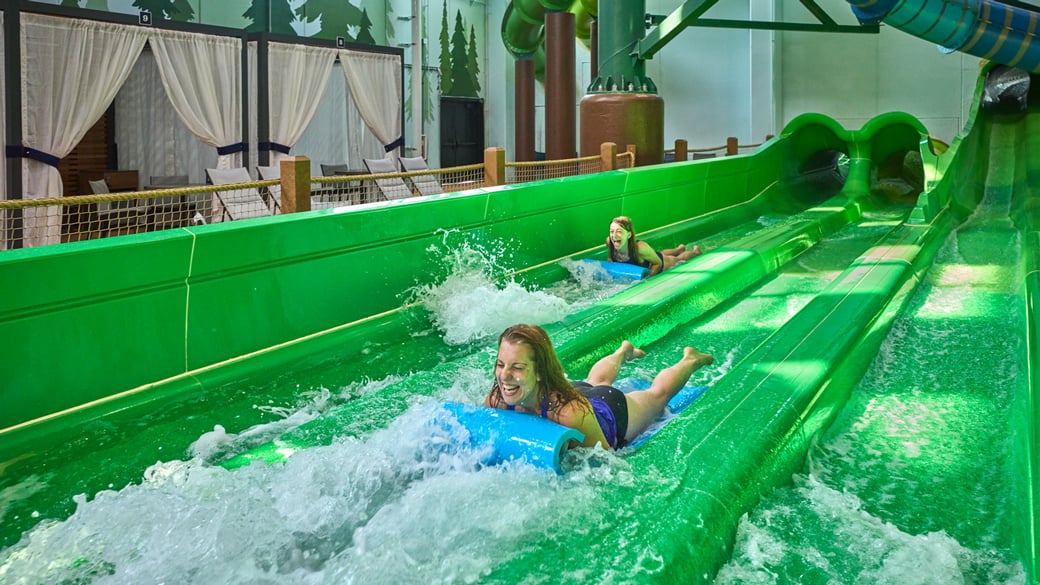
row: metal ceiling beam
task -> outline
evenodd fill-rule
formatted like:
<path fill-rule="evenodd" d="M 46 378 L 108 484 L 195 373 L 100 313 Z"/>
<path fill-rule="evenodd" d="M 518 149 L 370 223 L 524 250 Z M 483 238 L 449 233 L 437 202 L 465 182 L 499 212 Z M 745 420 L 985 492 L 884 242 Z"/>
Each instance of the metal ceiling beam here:
<path fill-rule="evenodd" d="M 669 15 L 663 18 L 657 26 L 651 29 L 648 33 L 637 45 L 639 59 L 649 59 L 660 50 L 677 35 L 710 8 L 716 4 L 719 0 L 693 0 L 685 2 Z"/>
<path fill-rule="evenodd" d="M 684 3 L 667 16 L 655 15 L 647 15 L 647 23 L 650 28 L 647 34 L 637 45 L 637 54 L 639 59 L 650 59 L 685 28 L 693 26 L 716 28 L 740 28 L 744 29 L 812 32 L 877 34 L 880 26 L 876 24 L 854 25 L 840 25 L 831 17 L 813 0 L 799 0 L 820 23 L 801 23 L 708 19 L 700 18 L 704 13 L 716 4 L 719 0 L 691 0 Z"/>
<path fill-rule="evenodd" d="M 763 21 L 747 21 L 716 19 L 698 19 L 692 26 L 712 28 L 733 28 L 763 30 L 774 30 L 808 32 L 851 33 L 875 34 L 879 32 L 879 25 L 875 24 L 867 25 L 827 25 L 811 23 L 794 23 Z"/>

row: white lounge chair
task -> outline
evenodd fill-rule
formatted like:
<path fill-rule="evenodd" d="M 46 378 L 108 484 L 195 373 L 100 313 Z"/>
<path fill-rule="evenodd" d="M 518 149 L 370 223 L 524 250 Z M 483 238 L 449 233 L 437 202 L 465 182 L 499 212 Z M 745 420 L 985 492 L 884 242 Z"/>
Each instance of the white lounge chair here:
<path fill-rule="evenodd" d="M 435 175 L 431 174 L 410 176 L 409 179 L 414 189 L 422 195 L 433 195 L 443 193 L 443 188 Z M 422 157 L 401 157 L 400 162 L 402 169 L 406 172 L 429 170 L 427 163 Z"/>
<path fill-rule="evenodd" d="M 222 207 L 221 218 L 233 220 L 269 216 L 274 214 L 279 208 L 278 202 L 269 196 L 270 202 L 262 196 L 259 190 L 253 186 L 249 188 L 221 190 L 215 193 Z M 247 170 L 243 167 L 228 169 L 205 169 L 212 185 L 226 185 L 253 182 Z"/>
<path fill-rule="evenodd" d="M 411 189 L 401 177 L 391 177 L 387 178 L 374 178 L 380 194 L 387 200 L 402 199 L 412 195 Z M 364 163 L 369 172 L 374 175 L 385 174 L 392 174 L 400 172 L 391 160 L 387 159 L 369 159 L 365 158 Z"/>

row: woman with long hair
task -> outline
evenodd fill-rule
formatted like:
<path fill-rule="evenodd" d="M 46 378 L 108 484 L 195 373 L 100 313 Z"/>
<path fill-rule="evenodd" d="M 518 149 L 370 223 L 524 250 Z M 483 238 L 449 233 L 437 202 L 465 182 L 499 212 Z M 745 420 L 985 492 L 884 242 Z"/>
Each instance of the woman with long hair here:
<path fill-rule="evenodd" d="M 487 407 L 530 413 L 584 433 L 583 447 L 599 446 L 608 450 L 618 449 L 647 429 L 663 412 L 669 400 L 679 392 L 698 368 L 713 363 L 713 357 L 690 347 L 684 349 L 683 356 L 677 363 L 658 372 L 649 389 L 624 393 L 613 386 L 623 362 L 646 355 L 626 339 L 618 349 L 592 366 L 585 382 L 571 382 L 566 376 L 547 333 L 540 326 L 519 324 L 508 328 L 500 335 L 494 382 L 484 401 Z"/>
<path fill-rule="evenodd" d="M 608 251 L 608 259 L 612 262 L 628 263 L 650 269 L 650 276 L 657 274 L 674 266 L 679 263 L 684 262 L 700 254 L 701 248 L 695 245 L 691 250 L 686 250 L 685 245 L 681 245 L 675 248 L 656 251 L 648 243 L 636 239 L 631 219 L 626 216 L 618 216 L 611 221 L 609 234 L 606 240 Z"/>

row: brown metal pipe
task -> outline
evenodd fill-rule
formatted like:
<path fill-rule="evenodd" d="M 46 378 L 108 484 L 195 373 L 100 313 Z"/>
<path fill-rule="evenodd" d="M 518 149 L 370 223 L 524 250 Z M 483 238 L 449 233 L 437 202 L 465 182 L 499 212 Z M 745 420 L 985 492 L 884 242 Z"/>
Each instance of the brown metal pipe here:
<path fill-rule="evenodd" d="M 535 161 L 535 64 L 533 58 L 515 59 L 514 66 L 515 118 L 514 161 Z"/>
<path fill-rule="evenodd" d="M 545 110 L 546 160 L 554 160 L 574 158 L 576 154 L 576 109 L 575 82 L 576 78 L 575 55 L 575 14 L 568 12 L 547 12 L 545 16 L 545 40 L 546 54 L 545 77 L 545 94 L 546 104 Z"/>

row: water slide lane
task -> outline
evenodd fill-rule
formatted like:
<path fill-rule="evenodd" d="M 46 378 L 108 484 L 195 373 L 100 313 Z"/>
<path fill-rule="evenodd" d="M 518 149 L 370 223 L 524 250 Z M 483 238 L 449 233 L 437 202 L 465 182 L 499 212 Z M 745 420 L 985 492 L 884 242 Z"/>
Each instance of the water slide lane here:
<path fill-rule="evenodd" d="M 1028 226 L 1021 216 L 1033 197 L 1028 176 L 1035 173 L 1035 153 L 1028 143 L 1035 114 L 979 116 L 967 148 L 980 151 L 972 166 L 978 174 L 961 174 L 955 182 L 966 197 L 980 201 L 971 214 L 945 241 L 863 377 L 859 379 L 835 423 L 809 449 L 808 464 L 796 472 L 791 483 L 772 492 L 741 523 L 734 557 L 722 568 L 717 584 L 745 583 L 767 572 L 786 583 L 810 573 L 822 581 L 854 573 L 866 582 L 967 582 L 1010 583 L 1033 582 L 1035 497 L 1032 487 L 1035 411 L 1031 405 L 1034 383 L 1028 382 L 1027 313 L 1029 257 Z M 781 544 L 767 555 L 757 554 L 755 542 Z"/>
<path fill-rule="evenodd" d="M 674 327 L 711 310 L 776 272 L 782 266 L 859 216 L 868 202 L 839 196 L 774 225 L 706 253 L 694 260 L 569 315 L 561 322 L 545 325 L 557 347 L 557 353 L 569 371 L 586 371 L 596 359 L 618 346 L 625 337 L 638 345 L 648 345 Z M 425 388 L 429 391 L 449 385 L 458 370 L 471 364 L 489 364 L 494 355 L 482 352 L 475 358 L 471 356 L 439 365 L 349 404 L 287 433 L 275 441 L 226 462 L 225 466 L 234 468 L 256 459 L 267 461 L 280 460 L 299 449 L 331 442 L 334 438 L 366 432 L 385 426 L 388 419 L 399 415 L 407 406 L 409 397 Z"/>

